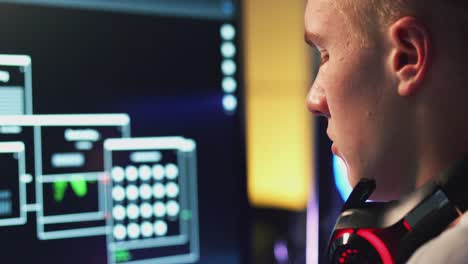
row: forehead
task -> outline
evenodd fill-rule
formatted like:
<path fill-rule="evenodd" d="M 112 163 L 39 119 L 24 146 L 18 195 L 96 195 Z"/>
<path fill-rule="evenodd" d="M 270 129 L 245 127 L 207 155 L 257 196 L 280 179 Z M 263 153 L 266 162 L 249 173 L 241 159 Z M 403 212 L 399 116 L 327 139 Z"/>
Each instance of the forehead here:
<path fill-rule="evenodd" d="M 324 38 L 328 37 L 335 34 L 341 35 L 345 25 L 343 17 L 334 2 L 336 0 L 308 0 L 304 19 L 305 23 L 305 28 L 306 34 L 310 34 L 317 35 Z"/>

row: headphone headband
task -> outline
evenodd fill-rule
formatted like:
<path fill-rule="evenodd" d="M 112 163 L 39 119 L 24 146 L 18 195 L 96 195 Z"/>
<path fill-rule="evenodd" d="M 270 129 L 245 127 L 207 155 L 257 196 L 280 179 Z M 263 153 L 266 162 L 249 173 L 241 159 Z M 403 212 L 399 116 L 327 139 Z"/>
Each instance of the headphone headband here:
<path fill-rule="evenodd" d="M 458 161 L 454 164 L 448 169 L 442 173 L 438 179 L 436 179 L 436 183 L 444 192 L 447 196 L 450 201 L 462 212 L 468 211 L 468 196 L 466 192 L 468 185 L 468 155 L 465 158 Z"/>

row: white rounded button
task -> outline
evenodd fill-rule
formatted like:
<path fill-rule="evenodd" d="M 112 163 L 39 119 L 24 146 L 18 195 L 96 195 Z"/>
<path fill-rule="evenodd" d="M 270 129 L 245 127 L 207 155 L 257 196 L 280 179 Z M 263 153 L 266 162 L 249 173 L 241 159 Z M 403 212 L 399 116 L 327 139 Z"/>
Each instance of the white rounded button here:
<path fill-rule="evenodd" d="M 113 229 L 113 234 L 115 239 L 117 240 L 121 240 L 125 239 L 127 235 L 127 231 L 125 227 L 122 225 L 115 225 Z"/>
<path fill-rule="evenodd" d="M 146 181 L 150 179 L 152 174 L 151 167 L 150 167 L 147 165 L 143 165 L 139 167 L 139 174 L 140 178 L 142 181 Z"/>
<path fill-rule="evenodd" d="M 233 40 L 236 34 L 236 30 L 234 26 L 231 24 L 225 24 L 221 26 L 220 31 L 221 37 L 225 40 Z"/>
<path fill-rule="evenodd" d="M 179 204 L 175 201 L 168 201 L 166 205 L 166 209 L 168 216 L 173 217 L 177 216 L 179 214 L 180 208 Z"/>
<path fill-rule="evenodd" d="M 125 189 L 123 187 L 119 186 L 114 186 L 112 190 L 112 196 L 114 200 L 119 202 L 124 200 L 125 198 Z"/>
<path fill-rule="evenodd" d="M 155 183 L 157 184 L 153 185 L 153 194 L 156 199 L 162 199 L 165 195 L 165 189 L 164 185 L 160 183 Z"/>
<path fill-rule="evenodd" d="M 115 220 L 120 221 L 124 220 L 126 216 L 126 212 L 125 208 L 121 205 L 117 205 L 113 208 L 112 213 Z"/>
<path fill-rule="evenodd" d="M 158 236 L 163 236 L 167 234 L 168 227 L 167 226 L 166 222 L 158 220 L 158 221 L 155 222 L 154 227 L 154 233 Z"/>
<path fill-rule="evenodd" d="M 153 207 L 154 213 L 156 217 L 161 218 L 165 216 L 166 212 L 166 207 L 164 203 L 160 202 L 156 202 Z"/>
<path fill-rule="evenodd" d="M 178 177 L 179 173 L 179 171 L 178 167 L 174 164 L 170 163 L 165 166 L 165 170 L 167 179 L 172 180 Z"/>
<path fill-rule="evenodd" d="M 170 198 L 174 198 L 178 196 L 179 194 L 179 188 L 178 184 L 171 182 L 170 182 L 166 184 L 166 195 Z"/>
<path fill-rule="evenodd" d="M 153 213 L 153 209 L 151 205 L 148 203 L 142 203 L 140 207 L 140 215 L 144 218 L 149 218 L 151 217 Z"/>
<path fill-rule="evenodd" d="M 139 190 L 137 186 L 135 185 L 128 185 L 126 188 L 126 193 L 128 200 L 132 200 L 131 201 L 138 199 L 139 194 Z"/>
<path fill-rule="evenodd" d="M 128 225 L 127 228 L 128 237 L 131 239 L 135 239 L 139 238 L 140 234 L 140 229 L 139 225 L 135 223 L 132 223 Z"/>
<path fill-rule="evenodd" d="M 140 213 L 139 207 L 138 206 L 134 204 L 131 204 L 127 206 L 127 214 L 128 218 L 133 220 L 138 218 Z"/>
<path fill-rule="evenodd" d="M 148 238 L 146 237 L 151 237 L 153 234 L 153 225 L 149 222 L 143 222 L 140 227 L 142 236 Z"/>
<path fill-rule="evenodd" d="M 125 173 L 122 167 L 113 167 L 111 171 L 111 176 L 114 182 L 121 182 L 123 181 L 125 177 Z"/>
<path fill-rule="evenodd" d="M 163 166 L 159 164 L 152 166 L 153 176 L 153 178 L 156 180 L 161 180 L 163 179 L 165 175 L 165 171 Z"/>
<path fill-rule="evenodd" d="M 146 200 L 150 199 L 152 196 L 152 189 L 150 185 L 146 184 L 142 184 L 139 189 L 139 191 L 141 199 Z"/>
<path fill-rule="evenodd" d="M 127 181 L 136 181 L 138 178 L 138 169 L 134 166 L 127 166 L 125 170 L 126 177 Z"/>

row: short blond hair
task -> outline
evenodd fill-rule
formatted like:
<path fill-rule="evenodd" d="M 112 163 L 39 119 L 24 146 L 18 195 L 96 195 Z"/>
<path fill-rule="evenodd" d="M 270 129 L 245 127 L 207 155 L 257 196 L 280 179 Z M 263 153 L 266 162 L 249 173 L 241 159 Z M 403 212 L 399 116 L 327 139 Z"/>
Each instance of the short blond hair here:
<path fill-rule="evenodd" d="M 373 34 L 378 33 L 380 29 L 385 28 L 400 18 L 406 16 L 411 16 L 421 18 L 430 27 L 435 27 L 443 28 L 449 26 L 455 29 L 455 33 L 461 35 L 459 36 L 467 40 L 468 18 L 468 0 L 331 0 L 338 10 L 348 21 L 352 26 L 353 35 L 357 35 L 363 42 L 367 42 L 369 38 Z"/>

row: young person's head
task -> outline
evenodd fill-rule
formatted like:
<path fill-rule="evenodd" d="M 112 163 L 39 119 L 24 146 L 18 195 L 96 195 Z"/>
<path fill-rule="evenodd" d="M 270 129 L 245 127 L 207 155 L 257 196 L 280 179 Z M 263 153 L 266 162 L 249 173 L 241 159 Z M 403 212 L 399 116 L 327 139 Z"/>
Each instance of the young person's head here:
<path fill-rule="evenodd" d="M 354 185 L 361 177 L 376 178 L 377 185 L 376 199 L 394 199 L 412 190 L 437 174 L 452 162 L 468 152 L 468 122 L 464 121 L 468 108 L 468 17 L 468 1 L 451 0 L 308 0 L 305 17 L 306 39 L 319 50 L 322 58 L 320 69 L 307 98 L 307 106 L 312 112 L 328 117 L 328 133 L 333 143 L 333 151 L 347 163 L 349 181 Z"/>

